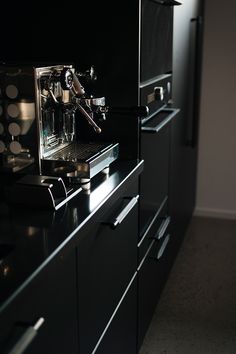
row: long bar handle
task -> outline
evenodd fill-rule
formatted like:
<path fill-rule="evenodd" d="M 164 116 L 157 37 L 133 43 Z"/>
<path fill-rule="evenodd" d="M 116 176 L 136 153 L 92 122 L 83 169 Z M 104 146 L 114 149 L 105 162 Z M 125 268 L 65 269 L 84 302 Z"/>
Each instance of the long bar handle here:
<path fill-rule="evenodd" d="M 181 5 L 183 4 L 179 2 L 174 0 L 149 0 L 151 1 L 158 4 L 165 6 L 172 6 Z"/>
<path fill-rule="evenodd" d="M 190 87 L 189 108 L 188 110 L 189 122 L 187 129 L 187 145 L 188 145 L 194 148 L 197 144 L 198 128 L 199 105 L 200 95 L 200 83 L 201 61 L 201 54 L 202 32 L 202 16 L 195 17 L 197 18 L 192 18 L 190 22 L 190 41 L 190 67 L 191 71 L 189 74 Z"/>
<path fill-rule="evenodd" d="M 160 249 L 159 250 L 157 254 L 156 260 L 159 260 L 162 256 L 163 255 L 168 244 L 170 239 L 170 234 L 168 234 L 165 238 L 162 244 Z"/>
<path fill-rule="evenodd" d="M 130 201 L 124 208 L 115 218 L 113 221 L 109 222 L 104 222 L 102 223 L 108 225 L 113 229 L 115 229 L 118 225 L 122 223 L 122 222 L 134 207 L 137 203 L 139 198 L 139 195 L 138 195 L 134 197 L 130 200 Z"/>
<path fill-rule="evenodd" d="M 170 215 L 169 217 L 165 218 L 162 222 L 156 234 L 153 238 L 155 240 L 160 240 L 164 235 L 166 231 L 168 226 L 169 226 L 171 219 Z"/>
<path fill-rule="evenodd" d="M 45 321 L 43 317 L 40 317 L 36 323 L 32 326 L 28 326 L 27 328 L 21 336 L 17 341 L 11 348 L 10 350 L 5 353 L 7 354 L 21 354 L 26 350 L 29 345 L 33 340 L 37 334 L 39 329 Z"/>
<path fill-rule="evenodd" d="M 164 112 L 169 113 L 166 118 L 165 118 L 154 127 L 148 126 L 148 122 L 143 126 L 141 127 L 141 131 L 145 133 L 156 133 L 172 120 L 180 111 L 180 109 L 176 108 L 175 109 L 171 108 L 164 108 L 164 109 L 159 112 L 159 113 L 163 113 Z"/>

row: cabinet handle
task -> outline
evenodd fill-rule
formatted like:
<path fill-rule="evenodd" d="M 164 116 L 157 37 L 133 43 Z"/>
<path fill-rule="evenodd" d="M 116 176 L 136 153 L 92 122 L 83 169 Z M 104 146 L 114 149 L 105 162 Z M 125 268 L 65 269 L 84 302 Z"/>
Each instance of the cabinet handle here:
<path fill-rule="evenodd" d="M 200 78 L 201 66 L 202 34 L 202 18 L 200 15 L 199 17 L 191 19 L 190 24 L 190 43 L 189 66 L 191 71 L 189 74 L 189 92 L 188 105 L 189 103 L 188 112 L 188 117 L 189 117 L 187 129 L 187 139 L 186 143 L 193 148 L 196 146 L 198 137 L 199 100 L 200 100 Z"/>
<path fill-rule="evenodd" d="M 38 332 L 39 328 L 41 327 L 44 322 L 44 318 L 42 317 L 38 319 L 38 321 L 32 326 L 28 326 L 24 332 L 16 342 L 11 346 L 10 350 L 5 351 L 6 354 L 22 354 L 27 348 L 34 338 Z"/>
<path fill-rule="evenodd" d="M 148 121 L 147 124 L 141 127 L 141 131 L 145 133 L 156 133 L 168 123 L 179 113 L 180 109 L 176 108 L 177 109 L 169 108 L 164 108 L 158 113 L 162 113 L 164 112 L 169 113 L 166 118 L 165 118 L 159 123 L 154 127 L 148 125 Z"/>
<path fill-rule="evenodd" d="M 153 238 L 153 239 L 158 240 L 160 240 L 164 235 L 168 226 L 169 226 L 171 219 L 170 215 L 169 217 L 165 218 L 162 222 L 156 234 Z"/>
<path fill-rule="evenodd" d="M 163 255 L 168 243 L 170 239 L 170 234 L 168 234 L 165 238 L 157 254 L 156 260 L 159 260 L 162 256 Z"/>
<path fill-rule="evenodd" d="M 151 0 L 152 2 L 165 6 L 172 6 L 181 5 L 183 4 L 174 0 Z"/>
<path fill-rule="evenodd" d="M 122 222 L 137 203 L 139 198 L 139 195 L 133 197 L 130 201 L 113 221 L 109 222 L 104 222 L 102 223 L 108 225 L 113 229 L 115 229 L 118 225 L 122 223 Z"/>

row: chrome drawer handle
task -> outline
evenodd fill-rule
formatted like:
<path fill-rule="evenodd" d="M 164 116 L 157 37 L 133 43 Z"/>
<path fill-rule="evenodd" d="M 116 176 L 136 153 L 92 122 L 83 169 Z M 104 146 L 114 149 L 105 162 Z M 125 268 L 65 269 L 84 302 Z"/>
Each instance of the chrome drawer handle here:
<path fill-rule="evenodd" d="M 122 222 L 137 203 L 139 198 L 139 195 L 133 197 L 130 201 L 124 208 L 117 216 L 113 221 L 109 222 L 101 222 L 104 224 L 108 225 L 113 229 L 115 229 L 118 225 L 122 223 Z"/>
<path fill-rule="evenodd" d="M 160 240 L 164 235 L 168 226 L 169 226 L 171 219 L 170 215 L 168 218 L 167 216 L 166 220 L 165 218 L 161 224 L 159 229 L 155 237 L 155 239 Z"/>
<path fill-rule="evenodd" d="M 43 317 L 42 317 L 38 319 L 38 321 L 32 326 L 28 326 L 24 333 L 21 336 L 17 341 L 11 348 L 11 349 L 6 351 L 7 354 L 22 354 L 27 348 L 37 334 L 39 329 L 45 321 Z"/>
<path fill-rule="evenodd" d="M 159 250 L 157 254 L 156 260 L 159 260 L 162 256 L 163 255 L 168 243 L 170 239 L 170 234 L 168 234 L 165 238 L 160 249 Z"/>
<path fill-rule="evenodd" d="M 177 1 L 173 0 L 151 0 L 152 2 L 165 6 L 174 6 L 183 5 Z"/>

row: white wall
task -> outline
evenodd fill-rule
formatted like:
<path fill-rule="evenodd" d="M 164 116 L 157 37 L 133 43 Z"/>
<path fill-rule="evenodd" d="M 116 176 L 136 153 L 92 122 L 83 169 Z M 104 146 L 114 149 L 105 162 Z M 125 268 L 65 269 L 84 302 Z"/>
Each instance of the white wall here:
<path fill-rule="evenodd" d="M 199 149 L 197 191 L 197 200 L 195 214 L 200 215 L 225 217 L 230 218 L 236 218 L 236 0 L 205 0 L 205 23 L 203 57 L 202 92 L 201 103 Z"/>

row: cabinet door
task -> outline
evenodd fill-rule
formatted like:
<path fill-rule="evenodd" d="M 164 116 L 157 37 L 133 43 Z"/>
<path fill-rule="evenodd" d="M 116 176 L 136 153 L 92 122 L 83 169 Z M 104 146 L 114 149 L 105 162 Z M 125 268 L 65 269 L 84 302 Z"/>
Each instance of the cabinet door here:
<path fill-rule="evenodd" d="M 195 205 L 196 189 L 197 161 L 198 146 L 197 148 L 200 89 L 201 55 L 202 50 L 201 46 L 202 40 L 201 17 L 198 16 L 202 11 L 202 0 L 191 0 L 193 1 L 182 2 L 182 5 L 174 13 L 173 51 L 174 49 L 173 62 L 173 100 L 181 109 L 181 113 L 175 122 L 173 122 L 171 129 L 171 153 L 170 176 L 170 209 L 177 243 L 180 243 L 185 233 Z"/>
<path fill-rule="evenodd" d="M 53 354 L 51 353 L 63 354 L 67 353 L 74 354 L 78 353 L 77 334 L 76 297 L 75 254 L 74 252 L 66 257 L 55 259 L 31 281 L 25 289 L 20 292 L 1 314 L 0 333 L 0 353 L 33 354 Z"/>
<path fill-rule="evenodd" d="M 91 353 L 103 332 L 107 324 L 136 270 L 137 264 L 137 239 L 138 227 L 137 184 L 130 190 L 120 196 L 113 207 L 107 211 L 105 206 L 103 214 L 95 223 L 91 231 L 85 235 L 78 245 L 78 277 L 79 311 L 79 332 L 80 354 Z M 122 221 L 117 224 L 117 220 Z"/>

